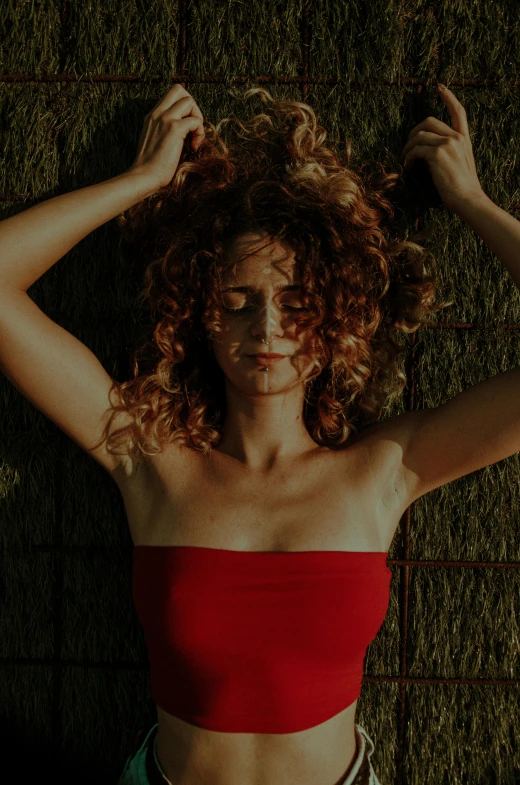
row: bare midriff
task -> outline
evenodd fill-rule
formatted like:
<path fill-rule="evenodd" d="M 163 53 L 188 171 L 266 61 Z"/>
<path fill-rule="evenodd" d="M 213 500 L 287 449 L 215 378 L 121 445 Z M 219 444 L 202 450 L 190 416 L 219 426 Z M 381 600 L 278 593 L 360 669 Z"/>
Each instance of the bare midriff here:
<path fill-rule="evenodd" d="M 348 775 L 356 756 L 355 716 L 357 700 L 348 707 L 323 723 L 299 732 L 282 734 L 226 733 L 207 730 L 178 719 L 157 707 L 158 725 L 156 752 L 159 763 L 171 785 L 283 785 L 340 785 Z"/>

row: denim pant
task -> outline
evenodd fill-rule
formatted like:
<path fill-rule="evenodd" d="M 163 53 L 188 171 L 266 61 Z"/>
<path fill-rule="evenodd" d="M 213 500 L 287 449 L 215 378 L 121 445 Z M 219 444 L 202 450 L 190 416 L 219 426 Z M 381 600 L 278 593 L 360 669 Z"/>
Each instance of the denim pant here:
<path fill-rule="evenodd" d="M 129 756 L 117 785 L 166 785 L 171 785 L 160 765 L 156 755 L 155 742 L 158 726 L 156 722 L 148 732 L 139 748 L 134 755 Z M 341 785 L 381 785 L 371 765 L 370 758 L 374 750 L 374 744 L 362 726 L 355 724 L 358 753 L 349 775 Z"/>

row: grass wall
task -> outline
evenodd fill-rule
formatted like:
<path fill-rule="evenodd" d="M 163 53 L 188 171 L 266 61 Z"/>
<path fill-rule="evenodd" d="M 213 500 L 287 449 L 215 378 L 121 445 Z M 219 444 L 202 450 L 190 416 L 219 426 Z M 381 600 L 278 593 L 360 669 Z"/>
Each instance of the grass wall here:
<path fill-rule="evenodd" d="M 226 89 L 264 84 L 275 95 L 305 100 L 313 107 L 339 153 L 351 138 L 355 162 L 401 152 L 411 128 L 430 113 L 449 123 L 448 114 L 434 88 L 439 80 L 451 87 L 467 111 L 479 176 L 488 196 L 519 218 L 520 62 L 520 20 L 516 3 L 431 0 L 289 2 L 217 0 L 147 1 L 4 0 L 0 9 L 0 121 L 1 125 L 0 218 L 7 218 L 39 201 L 116 176 L 132 164 L 144 116 L 176 80 L 184 84 L 213 123 L 237 108 Z M 107 474 L 0 376 L 0 753 L 4 764 L 21 766 L 20 783 L 53 772 L 53 782 L 110 783 L 117 779 L 138 730 L 155 722 L 144 639 L 131 600 L 132 545 L 119 492 Z M 382 785 L 477 785 L 520 782 L 519 719 L 519 529 L 520 467 L 518 454 L 421 497 L 405 514 L 388 556 L 393 575 L 391 602 L 386 621 L 366 656 L 364 685 L 357 717 L 377 744 L 372 761 Z M 437 406 L 467 387 L 519 364 L 520 297 L 507 272 L 471 229 L 443 207 L 418 210 L 409 199 L 402 223 L 428 230 L 439 268 L 440 294 L 456 303 L 438 314 L 437 324 L 407 339 L 407 390 L 389 417 L 403 410 Z M 124 379 L 135 330 L 132 305 L 136 285 L 118 266 L 114 222 L 108 222 L 79 243 L 28 291 L 42 310 L 84 342 L 116 378 Z"/>

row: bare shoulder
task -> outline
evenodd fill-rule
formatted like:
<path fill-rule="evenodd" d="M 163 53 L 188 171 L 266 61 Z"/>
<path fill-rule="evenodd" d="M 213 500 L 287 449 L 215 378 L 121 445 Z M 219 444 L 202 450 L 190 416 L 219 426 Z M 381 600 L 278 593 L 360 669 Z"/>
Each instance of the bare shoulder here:
<path fill-rule="evenodd" d="M 162 446 L 160 452 L 147 453 L 142 451 L 137 445 L 120 457 L 119 465 L 112 475 L 121 490 L 143 489 L 143 482 L 147 489 L 155 481 L 162 479 L 167 482 L 179 476 L 181 469 L 185 464 L 185 451 L 178 441 L 173 440 Z"/>

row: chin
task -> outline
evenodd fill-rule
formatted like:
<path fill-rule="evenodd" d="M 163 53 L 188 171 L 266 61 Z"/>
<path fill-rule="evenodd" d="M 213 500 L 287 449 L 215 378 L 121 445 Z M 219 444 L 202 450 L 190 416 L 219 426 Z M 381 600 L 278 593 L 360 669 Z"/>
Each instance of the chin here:
<path fill-rule="evenodd" d="M 289 365 L 285 359 L 279 364 L 275 364 L 265 371 L 255 364 L 250 364 L 249 367 L 239 359 L 226 356 L 216 358 L 218 364 L 222 371 L 226 383 L 245 393 L 257 394 L 263 392 L 268 393 L 288 391 L 304 385 L 307 379 L 312 373 L 315 366 L 315 361 L 312 355 L 302 354 L 289 358 Z"/>
<path fill-rule="evenodd" d="M 298 376 L 280 373 L 275 369 L 267 371 L 260 371 L 256 370 L 252 373 L 241 375 L 225 373 L 226 381 L 237 389 L 247 394 L 268 394 L 288 392 L 304 384 L 304 379 Z"/>

